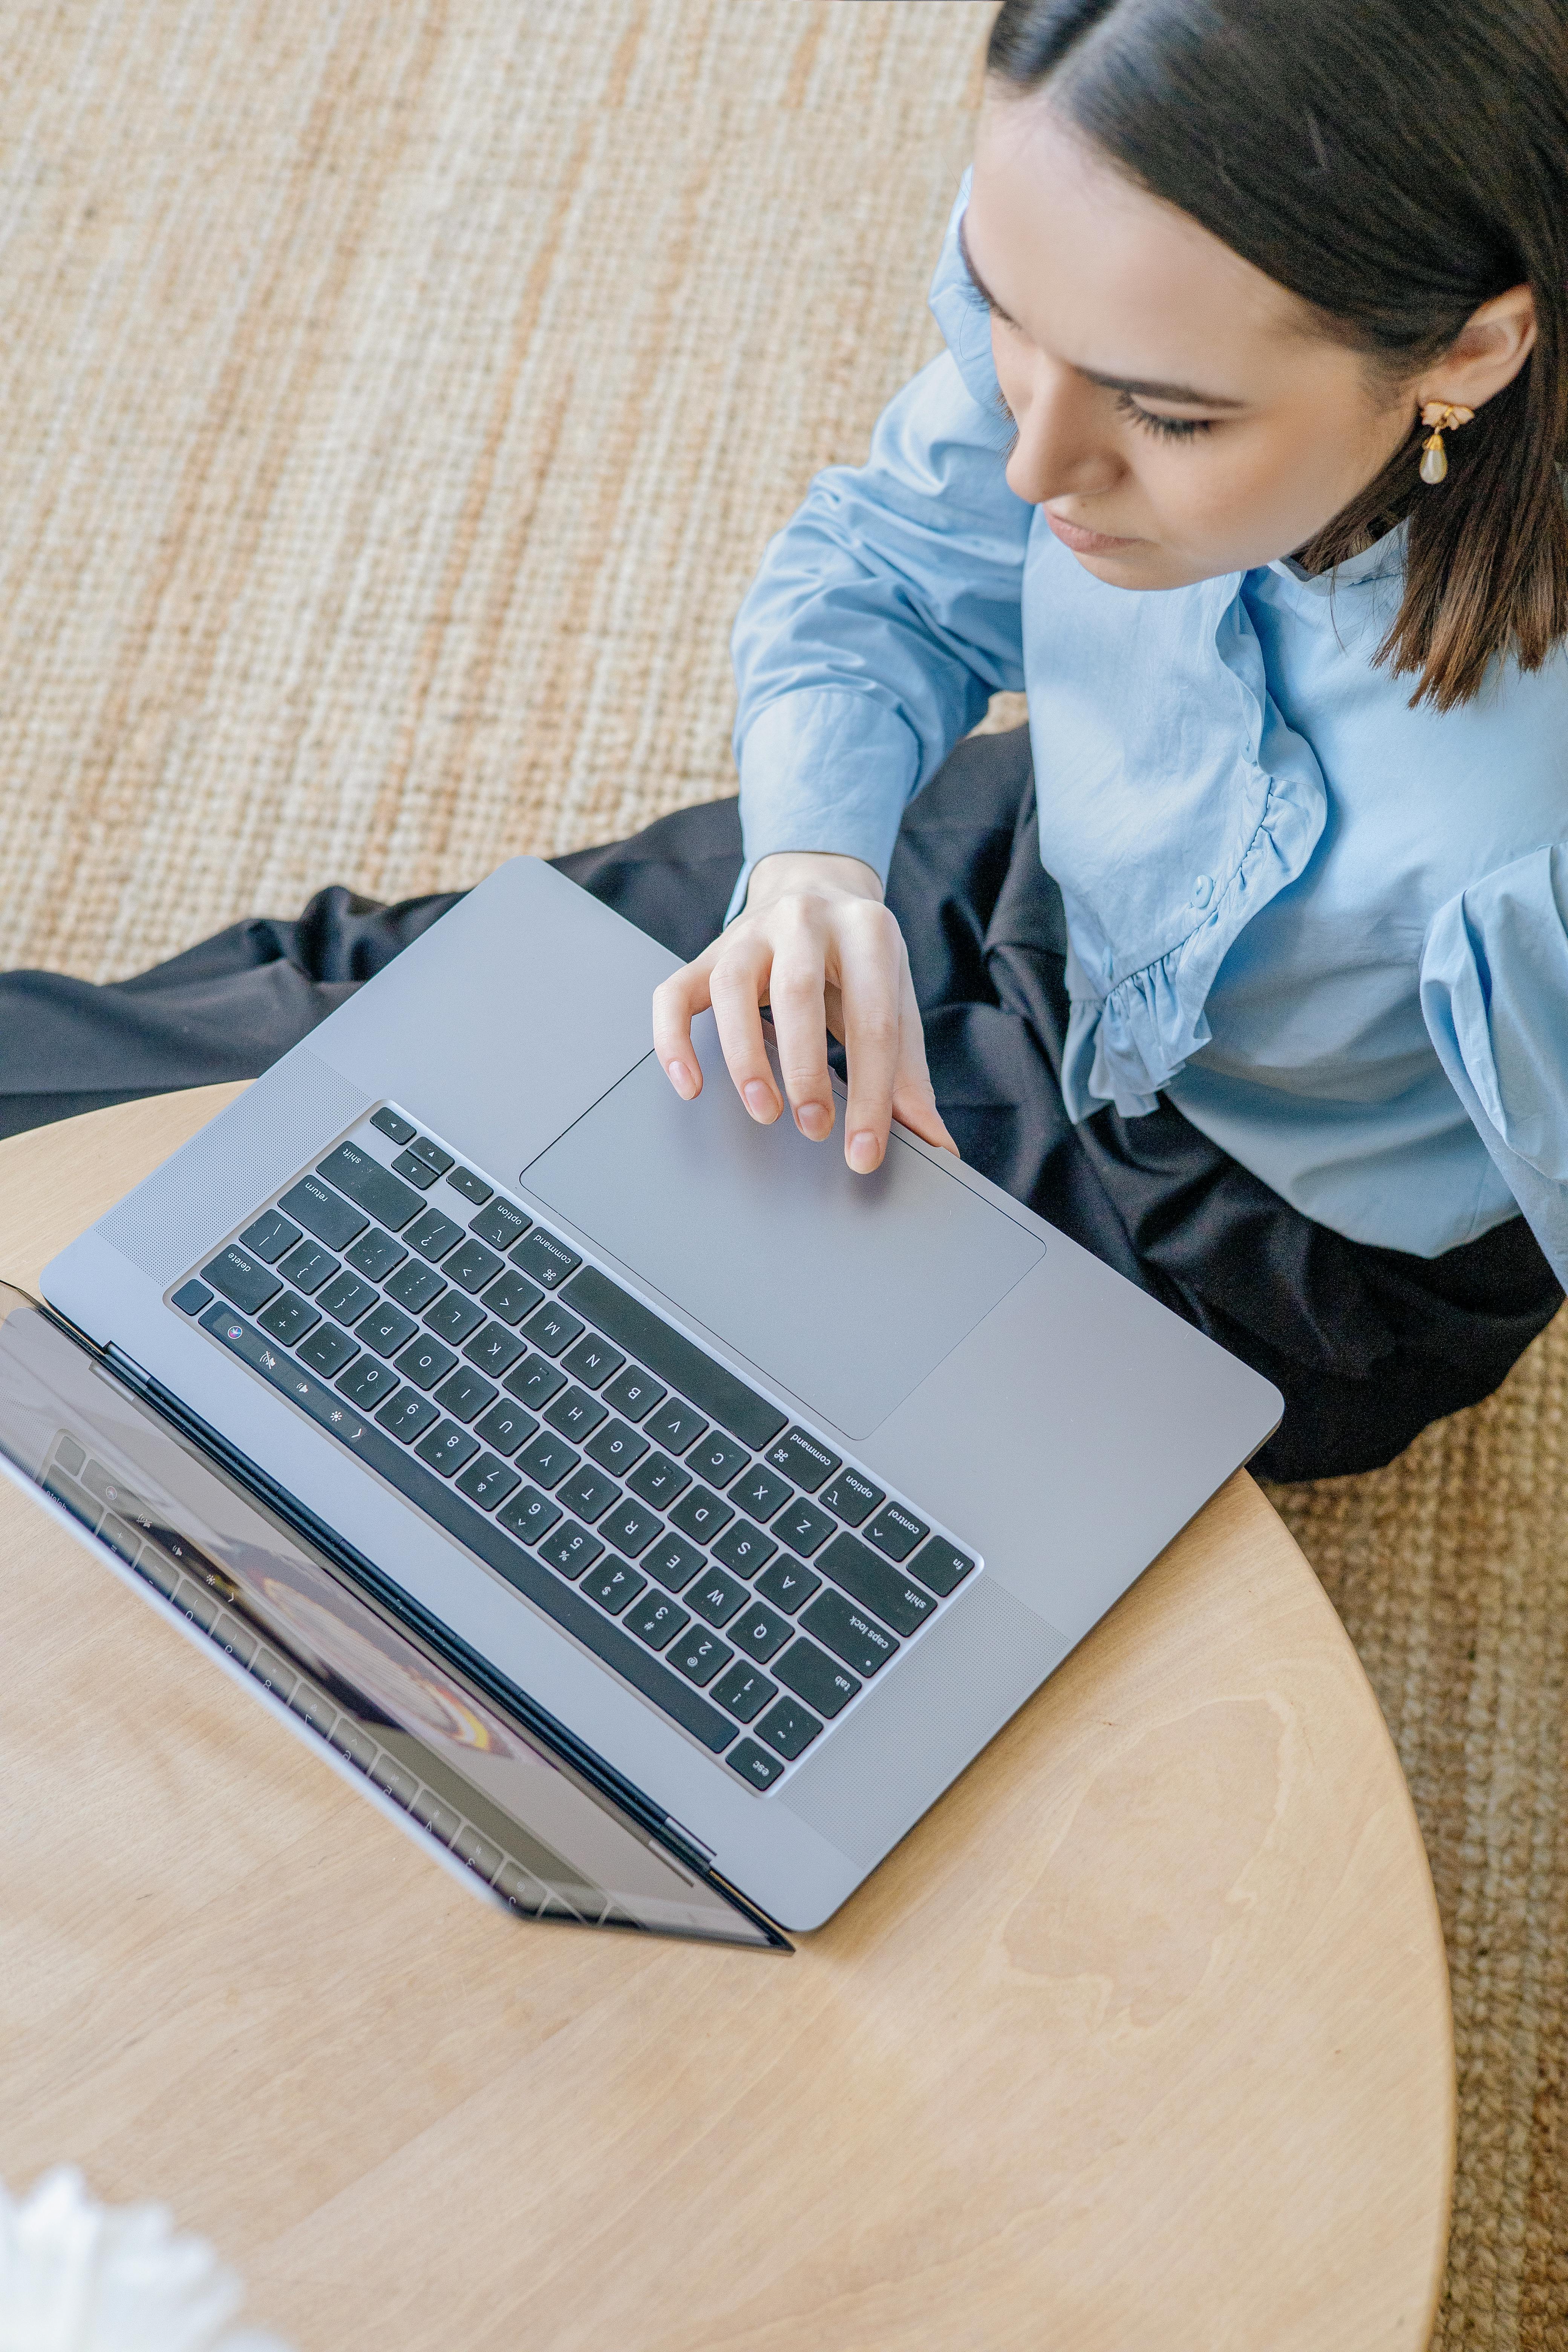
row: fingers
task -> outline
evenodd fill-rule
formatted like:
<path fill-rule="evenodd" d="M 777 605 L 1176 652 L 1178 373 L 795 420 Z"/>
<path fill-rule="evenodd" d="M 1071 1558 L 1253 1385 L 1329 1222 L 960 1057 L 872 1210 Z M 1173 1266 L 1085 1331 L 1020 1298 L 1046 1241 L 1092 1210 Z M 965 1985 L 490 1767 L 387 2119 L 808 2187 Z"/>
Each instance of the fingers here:
<path fill-rule="evenodd" d="M 900 1057 L 904 950 L 895 919 L 882 905 L 859 900 L 845 913 L 838 937 L 838 980 L 849 1086 L 846 1119 L 846 1160 L 855 1173 L 868 1174 L 880 1165 L 886 1150 Z"/>
<path fill-rule="evenodd" d="M 835 1118 L 834 1099 L 827 1063 L 825 1004 L 825 941 L 812 923 L 799 918 L 789 923 L 775 949 L 769 984 L 769 998 L 785 1091 L 799 1130 L 811 1140 L 821 1141 L 831 1133 Z"/>
<path fill-rule="evenodd" d="M 771 1124 L 778 1118 L 782 1106 L 766 1050 L 760 1012 L 773 959 L 770 944 L 765 935 L 741 933 L 732 937 L 723 955 L 716 962 L 710 976 L 709 992 L 721 1047 L 731 1079 L 750 1115 L 760 1123 Z"/>
<path fill-rule="evenodd" d="M 902 984 L 900 995 L 900 1052 L 892 1100 L 893 1112 L 901 1123 L 926 1141 L 958 1156 L 958 1148 L 939 1111 L 929 1075 L 922 1025 L 905 950 L 902 960 Z"/>
<path fill-rule="evenodd" d="M 707 1008 L 710 1001 L 709 974 L 713 952 L 711 949 L 666 980 L 655 990 L 652 1001 L 652 1024 L 656 1053 L 673 1087 L 683 1099 L 694 1099 L 702 1090 L 702 1073 L 690 1036 L 690 1024 L 696 1013 Z"/>

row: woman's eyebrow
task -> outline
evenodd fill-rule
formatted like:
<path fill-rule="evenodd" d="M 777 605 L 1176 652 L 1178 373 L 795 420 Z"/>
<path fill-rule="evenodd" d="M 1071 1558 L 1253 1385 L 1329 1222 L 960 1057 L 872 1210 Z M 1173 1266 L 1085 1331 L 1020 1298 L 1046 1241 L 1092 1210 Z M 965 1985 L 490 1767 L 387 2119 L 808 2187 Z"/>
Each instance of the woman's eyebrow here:
<path fill-rule="evenodd" d="M 1100 387 L 1131 395 L 1162 400 L 1180 404 L 1226 410 L 1241 409 L 1248 404 L 1230 396 L 1214 394 L 1191 386 L 1159 381 L 1120 377 L 1081 367 L 1077 371 L 1088 381 Z M 1024 332 L 1019 323 L 989 289 L 973 262 L 965 232 L 964 219 L 961 216 L 958 228 L 958 242 L 963 265 L 977 292 L 992 310 L 1006 323 Z"/>

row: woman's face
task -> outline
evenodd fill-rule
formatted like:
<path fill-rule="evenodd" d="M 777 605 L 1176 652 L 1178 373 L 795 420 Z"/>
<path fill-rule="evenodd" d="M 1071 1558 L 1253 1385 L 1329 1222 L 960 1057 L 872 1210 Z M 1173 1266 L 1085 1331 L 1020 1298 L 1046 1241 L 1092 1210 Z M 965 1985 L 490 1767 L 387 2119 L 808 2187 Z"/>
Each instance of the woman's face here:
<path fill-rule="evenodd" d="M 992 306 L 994 365 L 1018 434 L 1006 475 L 1016 495 L 1044 509 L 1052 530 L 1091 572 L 1111 584 L 1141 589 L 1173 587 L 1268 562 L 1299 549 L 1375 477 L 1414 429 L 1416 389 L 1375 373 L 1364 355 L 1322 337 L 1306 306 L 1181 212 L 1136 186 L 1095 152 L 1043 100 L 992 92 L 982 118 L 963 244 L 973 275 Z"/>

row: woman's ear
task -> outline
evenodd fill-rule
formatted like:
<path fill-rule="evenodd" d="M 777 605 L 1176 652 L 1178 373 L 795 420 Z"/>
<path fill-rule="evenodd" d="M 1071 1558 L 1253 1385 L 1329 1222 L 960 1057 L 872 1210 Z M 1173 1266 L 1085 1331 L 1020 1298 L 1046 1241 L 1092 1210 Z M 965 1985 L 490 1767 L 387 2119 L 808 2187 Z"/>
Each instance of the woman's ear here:
<path fill-rule="evenodd" d="M 1441 360 L 1422 374 L 1416 388 L 1417 405 L 1438 402 L 1477 410 L 1514 380 L 1529 356 L 1536 339 L 1536 314 L 1532 289 L 1522 283 L 1478 307 Z"/>

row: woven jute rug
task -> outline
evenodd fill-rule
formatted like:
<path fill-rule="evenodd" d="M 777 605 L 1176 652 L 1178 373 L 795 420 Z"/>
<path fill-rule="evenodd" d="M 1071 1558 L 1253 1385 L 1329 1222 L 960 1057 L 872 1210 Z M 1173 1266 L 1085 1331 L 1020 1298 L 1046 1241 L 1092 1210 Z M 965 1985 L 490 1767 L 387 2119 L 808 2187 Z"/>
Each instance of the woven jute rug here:
<path fill-rule="evenodd" d="M 728 627 L 761 551 L 820 465 L 860 456 L 881 403 L 938 345 L 923 291 L 971 139 L 989 7 L 919 0 L 11 0 L 0 75 L 0 957 L 105 979 L 138 969 L 247 911 L 289 914 L 329 879 L 384 897 L 472 882 L 506 855 L 607 839 L 673 806 L 732 790 Z M 1459 2046 L 1460 2152 L 1450 2277 L 1436 2341 L 1445 2347 L 1568 2347 L 1568 2188 L 1563 2167 L 1568 1835 L 1564 1830 L 1568 1328 L 1560 1322 L 1489 1403 L 1431 1432 L 1385 1474 L 1275 1496 L 1360 1645 L 1415 1792 L 1448 1934 Z"/>

